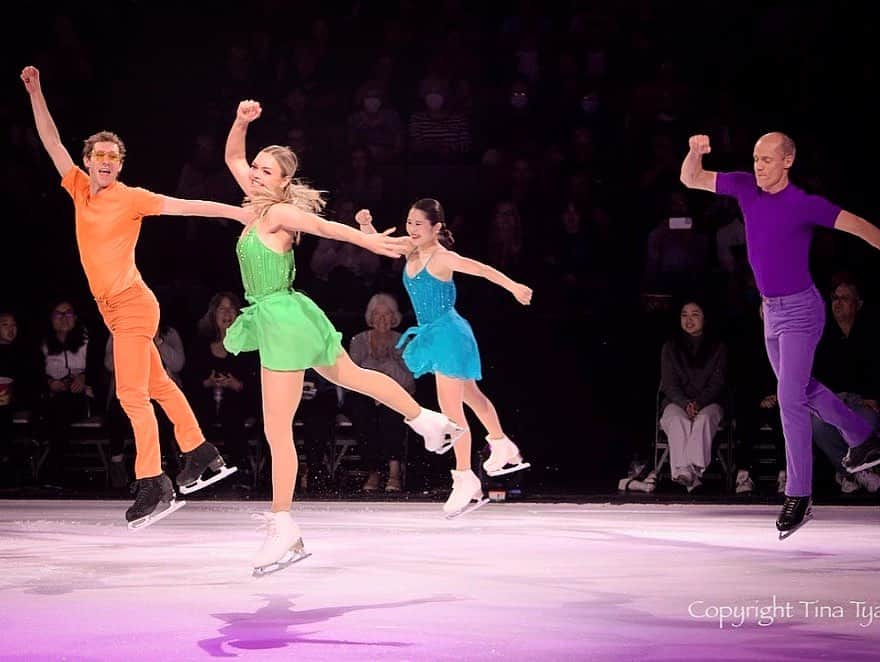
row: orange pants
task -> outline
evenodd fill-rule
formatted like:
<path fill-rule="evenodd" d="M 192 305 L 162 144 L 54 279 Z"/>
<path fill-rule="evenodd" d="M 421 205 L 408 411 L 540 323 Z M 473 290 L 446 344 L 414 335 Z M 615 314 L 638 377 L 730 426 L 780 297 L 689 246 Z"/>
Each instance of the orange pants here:
<path fill-rule="evenodd" d="M 181 390 L 167 374 L 154 341 L 158 328 L 160 315 L 159 304 L 154 294 L 143 282 L 139 282 L 120 293 L 97 301 L 98 307 L 113 337 L 114 363 L 117 396 L 132 425 L 136 449 L 135 475 L 137 479 L 153 477 L 162 474 L 158 426 L 151 399 L 157 401 L 173 424 L 177 443 L 183 452 L 187 452 L 204 442 L 204 436 L 192 410 Z"/>

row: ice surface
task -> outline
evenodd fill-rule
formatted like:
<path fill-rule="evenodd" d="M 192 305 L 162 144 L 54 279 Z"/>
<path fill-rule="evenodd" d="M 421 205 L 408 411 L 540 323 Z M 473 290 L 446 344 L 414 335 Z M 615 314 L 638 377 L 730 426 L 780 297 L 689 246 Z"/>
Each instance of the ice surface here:
<path fill-rule="evenodd" d="M 0 658 L 7 660 L 188 660 L 219 658 L 314 660 L 693 660 L 877 660 L 880 635 L 880 512 L 874 507 L 815 507 L 816 518 L 788 540 L 778 541 L 774 524 L 778 506 L 494 503 L 457 520 L 445 520 L 439 503 L 308 502 L 295 504 L 294 513 L 312 557 L 272 576 L 251 578 L 250 557 L 262 541 L 249 518 L 255 504 L 188 499 L 187 507 L 144 531 L 126 530 L 123 501 L 0 501 Z"/>

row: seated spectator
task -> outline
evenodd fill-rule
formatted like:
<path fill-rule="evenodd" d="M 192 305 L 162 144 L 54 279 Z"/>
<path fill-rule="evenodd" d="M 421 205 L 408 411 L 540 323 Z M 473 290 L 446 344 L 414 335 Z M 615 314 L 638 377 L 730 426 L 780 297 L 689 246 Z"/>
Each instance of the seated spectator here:
<path fill-rule="evenodd" d="M 651 232 L 648 237 L 646 263 L 644 277 L 643 291 L 658 294 L 662 293 L 677 296 L 704 280 L 708 272 L 709 262 L 709 242 L 707 236 L 699 230 L 691 212 L 685 194 L 679 190 L 670 195 L 668 212 Z"/>
<path fill-rule="evenodd" d="M 348 116 L 348 145 L 353 148 L 364 144 L 377 164 L 386 164 L 396 162 L 403 151 L 403 125 L 398 113 L 391 105 L 381 84 L 375 81 L 369 81 L 361 87 L 356 96 L 357 109 Z"/>
<path fill-rule="evenodd" d="M 369 152 L 364 146 L 354 146 L 350 152 L 350 162 L 337 173 L 337 181 L 336 192 L 338 196 L 354 201 L 357 208 L 371 208 L 375 214 L 383 198 L 384 181 L 381 175 L 374 170 L 372 160 Z"/>
<path fill-rule="evenodd" d="M 231 292 L 218 292 L 211 299 L 207 310 L 198 323 L 198 337 L 190 346 L 186 385 L 186 392 L 206 435 L 220 447 L 229 465 L 237 467 L 242 476 L 250 471 L 250 457 L 246 422 L 254 423 L 259 417 L 260 388 L 259 367 L 255 353 L 249 352 L 233 355 L 227 352 L 223 344 L 227 330 L 239 315 L 242 305 L 238 296 Z"/>
<path fill-rule="evenodd" d="M 445 105 L 449 92 L 448 86 L 441 81 L 435 81 L 425 85 L 424 100 L 426 110 L 413 113 L 409 121 L 408 133 L 409 137 L 408 148 L 413 161 L 423 163 L 461 163 L 470 152 L 472 141 L 471 128 L 466 116 L 448 110 Z"/>
<path fill-rule="evenodd" d="M 689 492 L 701 486 L 703 472 L 710 463 L 712 455 L 712 443 L 724 415 L 722 402 L 727 380 L 727 349 L 724 343 L 705 331 L 705 319 L 703 307 L 694 301 L 687 301 L 680 310 L 680 330 L 663 346 L 661 356 L 661 427 L 668 437 L 672 479 L 686 487 Z"/>
<path fill-rule="evenodd" d="M 94 413 L 93 403 L 98 379 L 98 370 L 94 363 L 96 353 L 89 350 L 89 333 L 77 316 L 72 303 L 67 300 L 60 300 L 51 310 L 49 323 L 41 348 L 44 362 L 43 369 L 44 379 L 41 417 L 49 447 L 45 468 L 45 484 L 55 486 L 63 486 L 63 458 L 66 452 L 70 424 L 84 419 Z"/>
<path fill-rule="evenodd" d="M 552 228 L 544 261 L 548 286 L 548 295 L 558 297 L 558 305 L 568 308 L 575 305 L 579 307 L 586 301 L 588 293 L 587 284 L 587 272 L 589 268 L 590 247 L 588 242 L 586 223 L 581 210 L 571 201 L 563 206 L 559 215 L 560 221 L 556 227 Z"/>
<path fill-rule="evenodd" d="M 365 492 L 379 489 L 380 475 L 387 468 L 388 475 L 385 487 L 385 492 L 398 492 L 402 489 L 401 455 L 406 434 L 406 426 L 400 416 L 381 403 L 356 392 L 346 392 L 346 400 L 362 451 L 361 455 L 369 474 L 362 488 Z M 401 358 L 401 351 L 395 347 L 401 333 L 391 330 L 398 326 L 402 319 L 396 299 L 389 294 L 378 293 L 371 298 L 366 308 L 365 317 L 368 329 L 357 334 L 351 340 L 349 352 L 353 361 L 361 367 L 378 371 L 390 376 L 411 394 L 415 393 L 415 379 Z"/>
<path fill-rule="evenodd" d="M 519 153 L 533 156 L 538 153 L 541 145 L 545 142 L 548 123 L 540 114 L 535 91 L 525 78 L 517 77 L 504 90 L 503 98 L 499 100 L 491 115 L 491 121 L 487 124 L 488 146 L 513 154 Z"/>
<path fill-rule="evenodd" d="M 500 201 L 495 206 L 494 212 L 488 224 L 487 243 L 488 262 L 495 268 L 505 273 L 513 273 L 524 278 L 523 271 L 526 266 L 525 248 L 523 223 L 516 204 L 510 201 Z"/>
<path fill-rule="evenodd" d="M 27 349 L 23 347 L 18 337 L 18 327 L 16 318 L 12 312 L 0 311 L 0 487 L 10 482 L 17 470 L 14 459 L 15 453 L 12 447 L 15 413 L 24 410 L 29 411 L 34 405 L 33 376 L 33 367 L 30 363 Z"/>
<path fill-rule="evenodd" d="M 846 274 L 839 274 L 834 278 L 831 299 L 832 316 L 818 345 L 814 365 L 814 378 L 830 389 L 849 407 L 870 423 L 875 430 L 880 426 L 880 353 L 877 346 L 877 333 L 862 316 L 863 301 L 859 286 L 852 277 Z M 880 490 L 880 476 L 874 470 L 864 470 L 851 475 L 840 464 L 849 447 L 836 427 L 812 416 L 813 442 L 827 456 L 836 472 L 836 480 L 845 494 L 862 488 L 872 493 Z"/>

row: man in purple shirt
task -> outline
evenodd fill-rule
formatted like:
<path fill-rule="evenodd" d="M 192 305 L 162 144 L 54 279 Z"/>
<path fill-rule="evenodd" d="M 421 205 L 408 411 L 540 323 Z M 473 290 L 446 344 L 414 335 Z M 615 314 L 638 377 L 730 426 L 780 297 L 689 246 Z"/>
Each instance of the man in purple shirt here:
<path fill-rule="evenodd" d="M 748 258 L 763 299 L 765 344 L 771 364 L 778 381 L 778 398 L 786 446 L 787 480 L 784 505 L 776 524 L 782 539 L 811 519 L 812 457 L 811 412 L 838 429 L 850 448 L 842 463 L 849 472 L 856 472 L 880 464 L 880 441 L 868 424 L 811 375 L 815 350 L 825 325 L 825 306 L 808 270 L 809 251 L 814 227 L 836 228 L 857 236 L 880 249 L 880 228 L 818 196 L 811 195 L 789 182 L 789 171 L 795 159 L 795 144 L 787 135 L 775 132 L 761 136 L 754 148 L 754 175 L 745 172 L 717 173 L 703 169 L 701 158 L 711 150 L 708 136 L 694 135 L 689 139 L 689 151 L 682 164 L 681 181 L 687 186 L 737 198 L 745 220 Z"/>

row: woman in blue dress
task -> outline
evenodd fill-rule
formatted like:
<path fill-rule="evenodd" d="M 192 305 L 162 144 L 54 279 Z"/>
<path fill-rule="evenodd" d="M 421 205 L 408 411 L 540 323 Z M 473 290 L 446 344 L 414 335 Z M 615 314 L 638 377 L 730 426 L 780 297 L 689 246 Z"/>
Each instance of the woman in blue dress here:
<path fill-rule="evenodd" d="M 455 309 L 456 289 L 453 279 L 455 271 L 482 277 L 507 290 L 523 305 L 531 303 L 532 289 L 516 282 L 492 267 L 462 256 L 450 249 L 453 243 L 452 235 L 446 225 L 442 205 L 435 199 L 421 199 L 414 203 L 407 214 L 406 229 L 414 247 L 403 271 L 403 280 L 419 324 L 404 332 L 398 344 L 405 347 L 402 357 L 415 378 L 431 372 L 435 375 L 438 400 L 443 413 L 466 430 L 455 444 L 456 469 L 452 470 L 453 485 L 452 492 L 443 509 L 450 518 L 484 504 L 481 482 L 471 469 L 471 435 L 468 429 L 463 406 L 467 404 L 487 430 L 491 453 L 483 466 L 488 475 L 497 476 L 527 468 L 518 448 L 504 433 L 494 405 L 475 383 L 482 378 L 479 350 L 470 325 Z M 364 232 L 374 232 L 368 212 L 360 211 L 357 220 Z"/>

